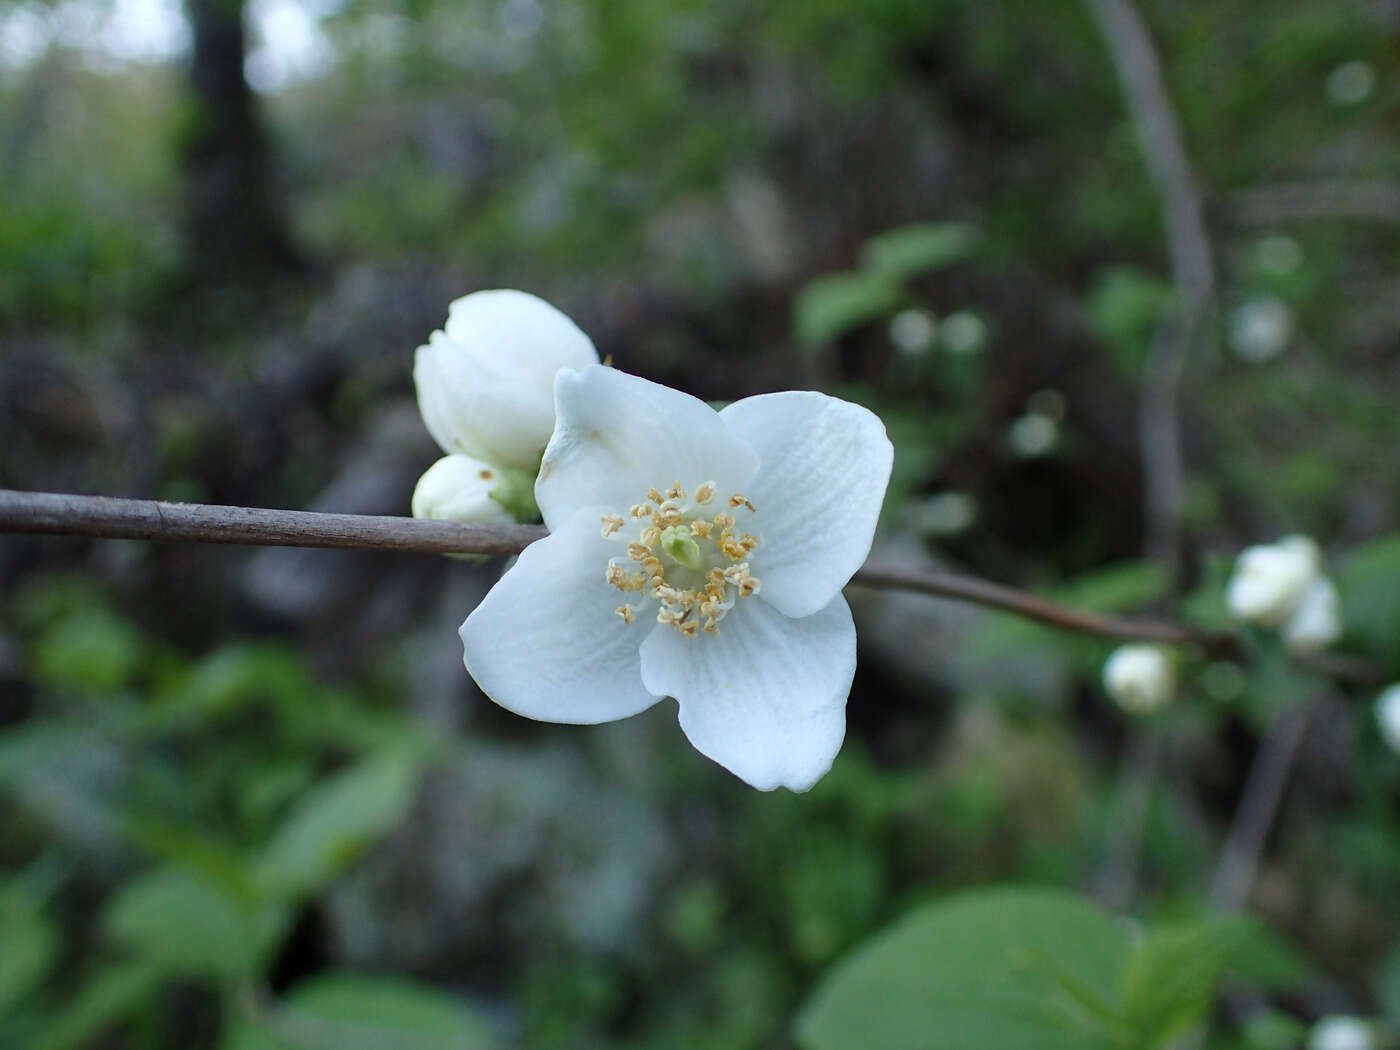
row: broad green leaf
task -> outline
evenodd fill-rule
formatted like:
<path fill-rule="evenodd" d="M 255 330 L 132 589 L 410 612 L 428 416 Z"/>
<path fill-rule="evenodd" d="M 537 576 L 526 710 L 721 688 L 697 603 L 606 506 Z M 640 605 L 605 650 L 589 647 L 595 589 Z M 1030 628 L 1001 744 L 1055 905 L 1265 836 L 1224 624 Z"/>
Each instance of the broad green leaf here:
<path fill-rule="evenodd" d="M 298 803 L 267 846 L 259 868 L 260 883 L 266 891 L 280 896 L 297 897 L 322 888 L 362 853 L 371 841 L 398 823 L 412 802 L 418 769 L 416 759 L 403 753 L 365 761 L 332 777 L 316 786 Z"/>
<path fill-rule="evenodd" d="M 888 314 L 897 306 L 902 294 L 899 286 L 884 275 L 861 272 L 843 272 L 818 278 L 805 285 L 794 304 L 794 326 L 797 340 L 806 347 L 816 347 L 830 342 L 859 326 Z"/>
<path fill-rule="evenodd" d="M 1377 971 L 1374 982 L 1376 997 L 1383 1013 L 1393 1026 L 1400 1027 L 1400 944 L 1396 944 L 1387 954 Z"/>
<path fill-rule="evenodd" d="M 1352 549 L 1337 573 L 1337 582 L 1341 595 L 1348 637 L 1354 638 L 1393 669 L 1400 670 L 1400 648 L 1395 644 L 1400 635 L 1400 535 L 1390 535 Z"/>
<path fill-rule="evenodd" d="M 1038 887 L 975 890 L 922 907 L 845 959 L 827 976 L 803 1010 L 796 1029 L 800 1044 L 810 1050 L 967 1050 L 1101 1050 L 1123 1045 L 1118 1010 L 1118 984 L 1130 950 L 1128 933 L 1119 922 L 1073 894 Z"/>
<path fill-rule="evenodd" d="M 1149 932 L 1134 947 L 1123 975 L 1122 996 L 1126 1020 L 1140 1047 L 1163 1046 L 1168 1039 L 1197 1025 L 1211 1006 L 1234 940 L 1242 934 L 1234 923 L 1203 919 Z"/>
<path fill-rule="evenodd" d="M 152 997 L 161 983 L 163 973 L 143 962 L 109 967 L 101 971 L 71 1000 L 64 1005 L 55 1021 L 32 1043 L 29 1050 L 70 1050 L 88 1045 L 96 1035 L 133 1013 Z"/>
<path fill-rule="evenodd" d="M 962 260 L 972 253 L 978 235 L 975 227 L 961 222 L 914 224 L 890 230 L 867 241 L 862 249 L 862 267 L 895 281 L 903 281 L 922 272 Z"/>
<path fill-rule="evenodd" d="M 167 975 L 219 979 L 237 978 L 253 973 L 261 959 L 263 947 L 276 924 L 270 912 L 238 900 L 190 872 L 173 867 L 157 867 L 126 883 L 110 901 L 101 920 L 105 934 Z"/>
<path fill-rule="evenodd" d="M 130 622 L 104 610 L 96 609 L 80 613 L 57 624 L 42 636 L 36 644 L 33 659 L 33 675 L 40 683 L 53 688 L 98 692 L 108 692 L 128 684 L 145 663 L 145 646 L 141 635 Z"/>
<path fill-rule="evenodd" d="M 52 923 L 38 908 L 31 895 L 12 887 L 6 887 L 0 894 L 0 1017 L 20 1002 L 47 976 L 56 960 L 59 944 L 57 931 Z"/>
<path fill-rule="evenodd" d="M 294 988 L 282 1005 L 237 1027 L 224 1044 L 224 1050 L 300 1050 L 304 1046 L 382 1047 L 400 1050 L 485 1050 L 496 1045 L 488 1026 L 455 999 L 434 988 L 395 977 L 332 973 L 311 978 Z"/>
<path fill-rule="evenodd" d="M 1100 339 L 1116 365 L 1128 377 L 1137 377 L 1156 327 L 1172 298 L 1171 287 L 1158 277 L 1131 267 L 1109 267 L 1099 275 L 1086 303 L 1089 326 Z"/>

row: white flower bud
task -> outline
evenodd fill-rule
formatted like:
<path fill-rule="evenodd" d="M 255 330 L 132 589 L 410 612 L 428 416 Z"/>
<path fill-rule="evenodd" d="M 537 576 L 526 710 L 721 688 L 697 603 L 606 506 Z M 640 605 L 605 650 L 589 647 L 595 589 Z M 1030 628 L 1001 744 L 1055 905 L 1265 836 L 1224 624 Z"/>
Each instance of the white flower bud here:
<path fill-rule="evenodd" d="M 1126 711 L 1136 714 L 1145 714 L 1162 707 L 1172 699 L 1176 691 L 1175 673 L 1170 660 L 1163 650 L 1153 645 L 1133 644 L 1120 647 L 1110 655 L 1103 668 L 1103 683 L 1110 697 Z"/>
<path fill-rule="evenodd" d="M 419 479 L 411 500 L 412 515 L 417 518 L 466 522 L 507 523 L 515 520 L 501 502 L 491 498 L 491 493 L 502 481 L 500 473 L 490 465 L 465 455 L 457 454 L 440 458 Z"/>
<path fill-rule="evenodd" d="M 1376 1043 L 1371 1027 L 1359 1018 L 1343 1015 L 1333 1015 L 1322 1018 L 1313 1026 L 1308 1039 L 1308 1050 L 1375 1050 Z"/>
<path fill-rule="evenodd" d="M 1335 586 L 1327 577 L 1319 576 L 1309 586 L 1297 610 L 1282 629 L 1282 635 L 1289 649 L 1295 653 L 1315 652 L 1325 648 L 1337 640 L 1342 630 L 1340 598 Z"/>
<path fill-rule="evenodd" d="M 1378 698 L 1375 705 L 1375 715 L 1382 740 L 1392 749 L 1400 755 L 1400 683 L 1395 683 L 1383 691 Z"/>
<path fill-rule="evenodd" d="M 1275 627 L 1284 625 L 1298 609 L 1307 591 L 1319 574 L 1320 554 L 1315 543 L 1306 537 L 1292 536 L 1273 544 L 1249 547 L 1238 555 L 1225 597 L 1231 613 L 1238 619 Z"/>
<path fill-rule="evenodd" d="M 536 297 L 520 291 L 496 290 L 473 293 L 451 303 L 446 326 L 416 350 L 414 376 L 420 410 L 429 431 L 446 454 L 462 453 L 504 467 L 535 471 L 554 426 L 554 378 L 561 368 L 579 369 L 598 362 L 598 354 L 587 336 L 563 313 Z"/>

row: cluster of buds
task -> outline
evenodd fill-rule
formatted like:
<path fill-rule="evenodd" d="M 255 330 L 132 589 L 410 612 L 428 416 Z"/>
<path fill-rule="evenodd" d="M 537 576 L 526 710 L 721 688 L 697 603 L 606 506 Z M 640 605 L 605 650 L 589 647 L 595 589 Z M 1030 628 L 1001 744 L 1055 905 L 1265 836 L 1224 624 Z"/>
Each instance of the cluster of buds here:
<path fill-rule="evenodd" d="M 1323 572 L 1320 551 L 1312 539 L 1295 535 L 1271 544 L 1247 548 L 1238 557 L 1225 595 L 1231 614 L 1240 620 L 1278 629 L 1290 650 L 1296 653 L 1316 652 L 1330 645 L 1340 636 L 1342 627 L 1340 600 L 1336 587 Z"/>
<path fill-rule="evenodd" d="M 422 476 L 411 499 L 414 517 L 461 521 L 500 522 L 533 520 L 539 515 L 532 494 L 541 455 L 554 427 L 553 379 L 561 368 L 581 368 L 599 359 L 588 337 L 560 311 L 530 294 L 511 290 L 480 291 L 453 301 L 444 330 L 436 331 L 415 353 L 414 378 L 419 407 L 427 429 L 446 455 Z"/>

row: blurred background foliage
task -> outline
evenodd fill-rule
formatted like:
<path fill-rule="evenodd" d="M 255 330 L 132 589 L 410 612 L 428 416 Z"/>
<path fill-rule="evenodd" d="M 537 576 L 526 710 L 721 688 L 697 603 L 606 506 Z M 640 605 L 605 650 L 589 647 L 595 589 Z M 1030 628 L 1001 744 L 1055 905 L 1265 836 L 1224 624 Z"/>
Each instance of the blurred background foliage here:
<path fill-rule="evenodd" d="M 1183 613 L 1208 626 L 1226 622 L 1220 590 L 1236 549 L 1294 531 L 1317 536 L 1335 569 L 1348 624 L 1341 648 L 1400 677 L 1400 263 L 1399 10 L 1390 0 L 1142 2 L 1204 196 L 1220 287 L 1183 382 L 1186 557 L 1179 575 L 1144 561 L 1137 389 L 1154 330 L 1174 301 L 1158 204 L 1103 41 L 1079 0 L 186 0 L 18 0 L 0 11 L 0 485 L 397 515 L 434 451 L 412 404 L 411 355 L 457 295 L 484 287 L 525 287 L 560 305 L 624 368 L 716 401 L 786 387 L 820 387 L 879 411 L 898 450 L 879 550 L 900 565 L 948 564 L 1103 611 Z M 560 728 L 519 721 L 484 701 L 462 670 L 454 629 L 500 569 L 420 556 L 224 549 L 8 537 L 0 541 L 0 1028 L 3 1047 L 720 1047 L 851 1046 L 871 987 L 978 963 L 976 916 L 990 899 L 1052 945 L 1090 944 L 1059 979 L 1122 982 L 1111 1015 L 1155 1047 L 1206 1017 L 1211 1047 L 1294 1047 L 1317 1015 L 1346 1011 L 1400 1025 L 1400 759 L 1381 744 L 1364 689 L 1343 689 L 1287 661 L 1261 636 L 1246 667 L 1187 658 L 1181 702 L 1141 725 L 1107 704 L 1097 679 L 1108 645 L 926 598 L 853 591 L 862 646 L 846 748 L 810 795 L 758 795 L 687 749 L 668 704 L 620 725 Z M 1300 703 L 1314 712 L 1248 903 L 1254 930 L 1200 917 L 1259 740 Z M 1092 901 L 1149 922 L 1148 938 L 1121 948 Z M 999 1046 L 975 1023 L 1007 1007 L 988 997 L 947 1045 Z M 1208 975 L 1165 1002 L 1146 993 L 1184 970 Z M 1049 886 L 983 898 L 947 895 L 993 882 Z M 1065 1046 L 1123 1045 L 1107 1020 Z M 833 972 L 835 962 L 904 915 L 904 923 Z M 895 1026 L 883 1045 L 936 1045 Z"/>

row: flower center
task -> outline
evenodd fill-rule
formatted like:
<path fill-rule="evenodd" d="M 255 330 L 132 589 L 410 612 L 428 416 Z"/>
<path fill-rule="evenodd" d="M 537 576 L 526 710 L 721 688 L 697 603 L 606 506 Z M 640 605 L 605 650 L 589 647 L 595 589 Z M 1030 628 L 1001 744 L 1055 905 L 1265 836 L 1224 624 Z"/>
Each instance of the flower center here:
<path fill-rule="evenodd" d="M 728 497 L 728 509 L 710 515 L 709 508 L 718 493 L 714 482 L 701 483 L 690 497 L 677 481 L 663 493 L 652 487 L 643 501 L 632 506 L 626 516 L 611 513 L 602 517 L 602 536 L 626 543 L 627 559 L 637 567 L 621 564 L 618 558 L 609 559 L 605 579 L 619 591 L 657 602 L 656 620 L 693 639 L 700 631 L 718 635 L 718 625 L 739 600 L 759 593 L 760 581 L 750 573 L 748 557 L 758 547 L 758 537 L 738 530 L 734 510 L 755 511 L 751 502 L 739 492 Z M 627 625 L 636 621 L 636 609 L 630 601 L 615 612 Z"/>

